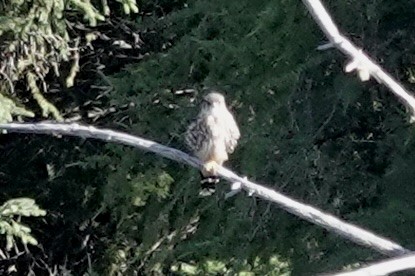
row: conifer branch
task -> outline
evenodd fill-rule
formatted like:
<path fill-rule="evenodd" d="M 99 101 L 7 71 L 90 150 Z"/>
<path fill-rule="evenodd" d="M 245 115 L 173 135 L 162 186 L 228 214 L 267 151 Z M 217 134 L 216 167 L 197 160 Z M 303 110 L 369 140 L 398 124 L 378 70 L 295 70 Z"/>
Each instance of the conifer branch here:
<path fill-rule="evenodd" d="M 223 178 L 233 183 L 240 183 L 241 188 L 251 194 L 258 197 L 275 203 L 284 210 L 301 218 L 326 229 L 354 242 L 378 251 L 383 254 L 390 256 L 397 256 L 409 253 L 410 251 L 391 241 L 385 238 L 378 236 L 371 232 L 341 220 L 331 215 L 325 213 L 313 207 L 292 199 L 276 191 L 257 184 L 237 175 L 228 169 L 220 167 L 217 173 Z M 63 135 L 97 139 L 109 142 L 113 142 L 130 146 L 145 150 L 175 161 L 189 165 L 198 169 L 202 167 L 201 161 L 179 150 L 162 145 L 156 142 L 128 134 L 107 129 L 101 129 L 90 126 L 85 126 L 77 124 L 41 123 L 29 124 L 31 123 L 11 123 L 9 124 L 0 124 L 0 128 L 4 131 L 18 133 L 51 134 L 58 134 Z"/>
<path fill-rule="evenodd" d="M 346 272 L 335 274 L 329 274 L 335 276 L 353 276 L 370 275 L 377 276 L 384 275 L 388 275 L 395 272 L 412 269 L 415 269 L 415 254 L 409 254 L 411 255 L 402 256 L 400 257 L 382 261 L 353 271 Z"/>
<path fill-rule="evenodd" d="M 340 32 L 320 0 L 302 0 L 305 5 L 317 23 L 330 41 L 330 43 L 319 47 L 320 50 L 329 48 L 333 46 L 337 48 L 353 60 L 346 66 L 345 71 L 350 72 L 356 70 L 361 80 L 366 81 L 372 76 L 379 82 L 383 84 L 391 90 L 405 105 L 411 112 L 411 121 L 415 121 L 415 97 L 411 94 L 389 74 L 360 49 L 356 46 L 344 36 Z"/>

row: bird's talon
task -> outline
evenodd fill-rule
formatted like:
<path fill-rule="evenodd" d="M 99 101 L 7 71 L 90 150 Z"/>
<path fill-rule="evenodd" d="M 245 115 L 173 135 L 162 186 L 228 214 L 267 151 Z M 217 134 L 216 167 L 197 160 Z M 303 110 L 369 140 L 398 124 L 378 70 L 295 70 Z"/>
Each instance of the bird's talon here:
<path fill-rule="evenodd" d="M 216 175 L 217 173 L 218 168 L 218 164 L 214 161 L 210 161 L 206 163 L 203 166 L 203 168 L 206 174 L 212 175 Z"/>

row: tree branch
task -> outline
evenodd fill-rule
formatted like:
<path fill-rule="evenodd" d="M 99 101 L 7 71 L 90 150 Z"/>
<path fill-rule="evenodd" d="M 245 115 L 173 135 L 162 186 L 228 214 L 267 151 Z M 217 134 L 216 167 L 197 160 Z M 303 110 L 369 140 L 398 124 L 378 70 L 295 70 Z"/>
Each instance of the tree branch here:
<path fill-rule="evenodd" d="M 369 247 L 389 256 L 396 256 L 406 254 L 410 251 L 391 241 L 378 236 L 371 232 L 353 225 L 345 222 L 335 217 L 310 206 L 294 200 L 284 195 L 273 190 L 257 184 L 237 175 L 224 167 L 219 167 L 218 174 L 223 178 L 233 183 L 240 183 L 241 188 L 252 194 L 269 201 L 276 203 L 281 208 L 305 220 L 322 227 L 343 237 L 361 245 Z M 90 126 L 84 126 L 76 124 L 43 123 L 31 124 L 9 123 L 11 124 L 0 124 L 0 128 L 9 132 L 22 133 L 49 134 L 56 134 L 81 137 L 86 138 L 92 138 L 131 146 L 148 151 L 172 160 L 189 165 L 198 169 L 202 167 L 201 161 L 179 150 L 165 146 L 155 142 L 124 133 L 107 129 L 100 129 Z"/>
<path fill-rule="evenodd" d="M 305 5 L 317 23 L 328 38 L 331 43 L 319 47 L 320 50 L 328 48 L 332 46 L 337 48 L 345 54 L 352 58 L 352 61 L 346 66 L 345 71 L 348 72 L 355 70 L 357 71 L 362 81 L 368 80 L 372 75 L 379 82 L 388 87 L 411 111 L 411 121 L 415 120 L 415 97 L 410 93 L 390 75 L 386 72 L 375 62 L 359 49 L 351 42 L 347 38 L 341 34 L 323 5 L 319 0 L 302 0 Z"/>
<path fill-rule="evenodd" d="M 379 262 L 353 271 L 335 274 L 329 274 L 335 276 L 362 276 L 360 275 L 375 276 L 388 275 L 395 272 L 411 269 L 415 269 L 415 254 L 411 254 L 409 255 L 401 257 Z"/>

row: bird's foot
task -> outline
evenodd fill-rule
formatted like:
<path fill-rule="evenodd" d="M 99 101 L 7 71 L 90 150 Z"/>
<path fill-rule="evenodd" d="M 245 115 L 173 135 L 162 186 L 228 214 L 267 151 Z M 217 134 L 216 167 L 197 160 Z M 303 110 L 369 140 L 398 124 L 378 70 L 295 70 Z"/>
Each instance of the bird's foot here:
<path fill-rule="evenodd" d="M 207 161 L 203 166 L 203 174 L 206 175 L 213 175 L 213 176 L 217 175 L 217 173 L 219 166 L 215 161 Z"/>

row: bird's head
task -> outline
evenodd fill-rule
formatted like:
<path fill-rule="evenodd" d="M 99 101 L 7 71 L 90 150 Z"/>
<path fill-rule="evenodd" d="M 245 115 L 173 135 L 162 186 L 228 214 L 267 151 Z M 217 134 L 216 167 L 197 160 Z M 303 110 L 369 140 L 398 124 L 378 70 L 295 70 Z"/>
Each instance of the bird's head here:
<path fill-rule="evenodd" d="M 211 92 L 202 98 L 202 109 L 206 109 L 205 110 L 213 108 L 221 108 L 226 107 L 225 100 L 224 96 L 221 94 L 217 92 Z"/>

